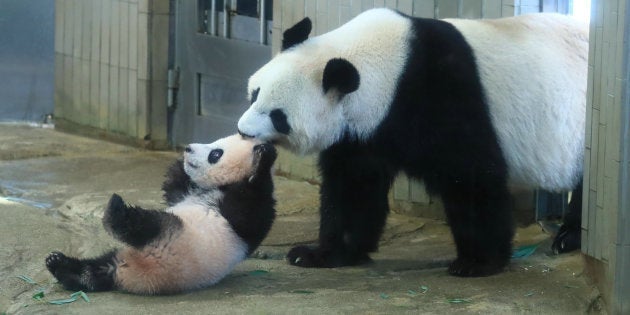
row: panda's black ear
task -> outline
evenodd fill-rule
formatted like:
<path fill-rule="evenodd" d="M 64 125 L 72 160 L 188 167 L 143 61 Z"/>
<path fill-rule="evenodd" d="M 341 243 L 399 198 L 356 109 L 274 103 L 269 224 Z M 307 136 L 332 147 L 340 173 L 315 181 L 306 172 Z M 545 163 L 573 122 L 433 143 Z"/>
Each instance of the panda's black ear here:
<path fill-rule="evenodd" d="M 333 58 L 328 61 L 324 69 L 322 84 L 325 95 L 332 87 L 344 95 L 355 91 L 358 89 L 360 82 L 360 77 L 358 71 L 354 66 L 354 65 L 345 59 L 339 58 Z"/>
<path fill-rule="evenodd" d="M 282 48 L 281 50 L 283 51 L 287 49 L 303 42 L 307 39 L 311 31 L 312 25 L 311 20 L 307 17 L 288 29 L 283 32 Z"/>

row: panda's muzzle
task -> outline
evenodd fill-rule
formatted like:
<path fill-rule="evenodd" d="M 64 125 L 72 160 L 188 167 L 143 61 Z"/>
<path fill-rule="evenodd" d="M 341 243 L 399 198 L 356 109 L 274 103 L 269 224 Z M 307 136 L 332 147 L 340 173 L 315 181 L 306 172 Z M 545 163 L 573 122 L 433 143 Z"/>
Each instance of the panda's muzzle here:
<path fill-rule="evenodd" d="M 190 145 L 189 145 L 185 147 L 184 152 L 185 150 L 184 160 L 188 166 L 194 169 L 200 168 L 199 167 L 199 166 L 189 161 L 190 160 L 186 157 L 189 155 L 194 153 L 194 151 Z"/>

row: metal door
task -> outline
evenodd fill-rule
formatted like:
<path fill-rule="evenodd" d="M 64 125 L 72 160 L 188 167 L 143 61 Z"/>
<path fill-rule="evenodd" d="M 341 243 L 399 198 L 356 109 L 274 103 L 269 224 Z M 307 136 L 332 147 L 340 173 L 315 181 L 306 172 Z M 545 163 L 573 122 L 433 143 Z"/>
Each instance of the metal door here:
<path fill-rule="evenodd" d="M 233 0 L 229 1 L 217 0 L 176 0 L 175 52 L 175 75 L 168 75 L 172 78 L 178 77 L 177 101 L 171 108 L 172 127 L 170 133 L 172 143 L 177 146 L 192 142 L 210 142 L 215 139 L 237 132 L 236 123 L 241 114 L 247 109 L 246 90 L 247 78 L 271 58 L 270 33 L 271 28 L 272 0 Z"/>

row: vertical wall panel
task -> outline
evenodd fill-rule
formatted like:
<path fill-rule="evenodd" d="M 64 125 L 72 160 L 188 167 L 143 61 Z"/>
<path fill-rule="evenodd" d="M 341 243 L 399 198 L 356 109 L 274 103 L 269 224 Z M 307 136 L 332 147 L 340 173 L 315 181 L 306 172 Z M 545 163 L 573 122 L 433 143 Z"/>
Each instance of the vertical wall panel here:
<path fill-rule="evenodd" d="M 112 66 L 119 66 L 120 62 L 120 31 L 121 27 L 120 22 L 120 11 L 121 3 L 116 0 L 112 1 L 111 14 L 110 35 L 109 64 Z"/>
<path fill-rule="evenodd" d="M 482 17 L 483 0 L 467 0 L 461 2 L 460 7 L 460 17 L 470 19 L 477 19 Z"/>
<path fill-rule="evenodd" d="M 73 37 L 74 33 L 73 34 L 74 15 L 73 4 L 74 0 L 64 0 L 61 7 L 63 11 L 62 15 L 64 20 L 63 23 L 63 36 L 55 39 L 55 41 L 63 41 L 63 46 L 62 50 L 64 54 L 72 54 Z"/>
<path fill-rule="evenodd" d="M 109 90 L 108 107 L 107 128 L 112 131 L 117 132 L 119 131 L 118 120 L 119 90 L 119 76 L 120 68 L 114 65 L 109 65 Z"/>
<path fill-rule="evenodd" d="M 593 1 L 591 20 L 588 95 L 585 182 L 588 195 L 583 210 L 583 251 L 600 261 L 607 273 L 605 279 L 598 279 L 605 289 L 601 291 L 606 295 L 609 291 L 611 295 L 605 299 L 611 301 L 611 313 L 625 314 L 630 312 L 630 303 L 627 298 L 630 294 L 630 263 L 627 259 L 630 255 L 630 223 L 628 219 L 630 215 L 630 175 L 626 172 L 630 158 L 630 133 L 627 128 L 630 123 L 630 88 L 628 81 L 630 74 L 629 57 L 630 47 L 628 29 L 630 22 L 630 14 L 626 9 L 627 1 L 620 0 L 606 1 Z"/>
<path fill-rule="evenodd" d="M 459 7 L 459 0 L 438 0 L 437 3 L 436 18 L 449 18 L 458 17 Z"/>
<path fill-rule="evenodd" d="M 130 31 L 129 22 L 130 22 L 129 15 L 129 3 L 122 2 L 119 6 L 119 51 L 119 64 L 121 68 L 129 68 L 129 29 Z"/>
<path fill-rule="evenodd" d="M 416 16 L 426 18 L 432 18 L 435 16 L 435 12 L 436 8 L 435 1 L 431 0 L 414 0 L 413 5 L 413 15 Z"/>
<path fill-rule="evenodd" d="M 111 20 L 112 0 L 103 0 L 101 3 L 102 7 L 101 8 L 102 12 L 101 17 L 101 30 L 100 47 L 99 58 L 100 62 L 109 64 L 110 50 L 110 38 Z"/>
<path fill-rule="evenodd" d="M 55 13 L 56 23 L 56 37 L 55 41 L 57 78 L 55 97 L 55 113 L 59 120 L 122 134 L 134 139 L 143 138 L 151 132 L 150 106 L 156 106 L 154 121 L 162 126 L 152 129 L 157 131 L 151 138 L 166 144 L 166 112 L 156 107 L 165 107 L 166 98 L 152 99 L 150 95 L 153 81 L 160 81 L 154 86 L 166 90 L 166 72 L 168 53 L 169 1 L 133 0 L 57 0 Z"/>
<path fill-rule="evenodd" d="M 90 58 L 91 55 L 90 50 L 91 50 L 92 26 L 93 20 L 91 19 L 92 15 L 92 9 L 93 1 L 89 0 L 83 2 L 81 15 L 82 15 L 81 40 L 81 58 L 86 60 Z"/>
<path fill-rule="evenodd" d="M 413 1 L 411 0 L 398 0 L 397 6 L 396 9 L 403 13 L 410 15 L 413 15 Z"/>
<path fill-rule="evenodd" d="M 55 29 L 54 32 L 55 39 L 54 44 L 54 49 L 55 53 L 63 53 L 63 43 L 64 43 L 63 39 L 64 31 L 64 15 L 65 11 L 63 9 L 65 5 L 65 0 L 55 0 L 55 7 L 59 9 L 55 9 L 54 24 Z"/>
<path fill-rule="evenodd" d="M 79 0 L 74 0 L 72 4 L 73 14 L 72 37 L 73 35 L 73 46 L 72 55 L 77 58 L 81 57 L 81 52 L 82 44 L 81 46 L 82 35 L 82 31 L 83 12 L 82 7 L 83 9 L 84 2 Z"/>

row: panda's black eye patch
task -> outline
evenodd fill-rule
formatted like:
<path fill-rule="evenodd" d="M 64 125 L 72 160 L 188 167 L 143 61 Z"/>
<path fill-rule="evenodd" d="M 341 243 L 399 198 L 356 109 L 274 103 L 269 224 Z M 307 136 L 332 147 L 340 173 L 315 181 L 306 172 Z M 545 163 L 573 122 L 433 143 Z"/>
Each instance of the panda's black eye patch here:
<path fill-rule="evenodd" d="M 260 91 L 260 88 L 258 88 L 253 91 L 252 91 L 251 95 L 251 99 L 250 104 L 253 104 L 257 99 L 258 95 Z"/>
<path fill-rule="evenodd" d="M 273 109 L 269 114 L 270 118 L 275 129 L 280 133 L 289 135 L 291 128 L 287 120 L 287 117 L 285 113 L 280 109 Z"/>
<path fill-rule="evenodd" d="M 223 154 L 223 150 L 221 149 L 215 149 L 211 151 L 208 156 L 208 161 L 210 164 L 214 164 L 218 162 L 222 156 Z"/>

